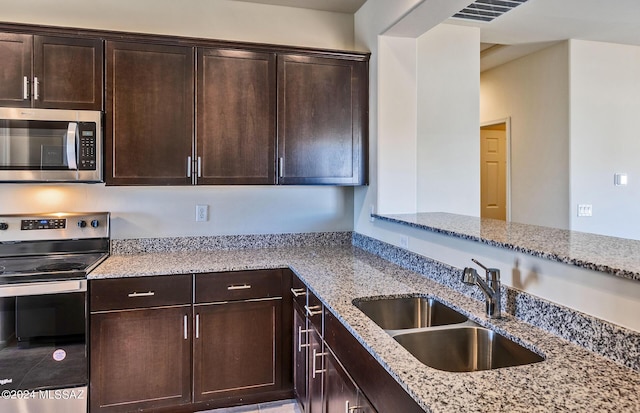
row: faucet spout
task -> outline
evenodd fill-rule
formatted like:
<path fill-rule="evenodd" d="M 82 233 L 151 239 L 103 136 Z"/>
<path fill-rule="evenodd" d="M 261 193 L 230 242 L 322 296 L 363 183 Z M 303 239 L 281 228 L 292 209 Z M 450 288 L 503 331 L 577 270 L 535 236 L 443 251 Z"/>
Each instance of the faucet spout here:
<path fill-rule="evenodd" d="M 486 300 L 486 306 L 487 316 L 490 318 L 501 318 L 501 292 L 500 273 L 499 269 L 486 267 L 474 259 L 472 261 L 474 262 L 484 269 L 486 273 L 486 280 L 481 278 L 476 270 L 468 267 L 463 270 L 463 282 L 472 285 L 478 285 L 485 296 Z"/>

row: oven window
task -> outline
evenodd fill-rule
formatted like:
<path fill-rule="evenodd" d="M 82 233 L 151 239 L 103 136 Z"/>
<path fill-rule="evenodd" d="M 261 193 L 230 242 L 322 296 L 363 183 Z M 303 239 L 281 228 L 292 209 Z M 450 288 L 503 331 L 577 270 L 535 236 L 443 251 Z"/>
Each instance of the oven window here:
<path fill-rule="evenodd" d="M 0 390 L 42 390 L 83 386 L 87 384 L 86 333 L 86 292 L 81 292 L 70 293 L 11 297 L 0 298 Z"/>
<path fill-rule="evenodd" d="M 64 170 L 68 169 L 66 150 L 66 135 L 69 123 L 65 121 L 34 121 L 8 120 L 0 120 L 0 169 L 11 170 Z"/>

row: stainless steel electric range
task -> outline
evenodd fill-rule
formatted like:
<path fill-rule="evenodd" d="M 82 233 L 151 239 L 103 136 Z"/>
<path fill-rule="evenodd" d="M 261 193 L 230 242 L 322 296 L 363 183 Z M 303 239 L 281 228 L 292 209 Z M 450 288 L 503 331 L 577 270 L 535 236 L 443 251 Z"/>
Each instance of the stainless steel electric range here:
<path fill-rule="evenodd" d="M 88 400 L 87 325 L 87 274 L 109 256 L 110 238 L 110 213 L 66 213 L 27 215 L 0 215 L 0 412 L 86 412 Z"/>

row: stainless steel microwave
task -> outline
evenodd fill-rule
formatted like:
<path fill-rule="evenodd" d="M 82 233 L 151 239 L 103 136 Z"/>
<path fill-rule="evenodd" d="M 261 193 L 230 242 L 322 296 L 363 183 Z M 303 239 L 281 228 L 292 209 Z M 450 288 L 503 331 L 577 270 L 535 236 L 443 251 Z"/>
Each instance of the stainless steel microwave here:
<path fill-rule="evenodd" d="M 103 182 L 102 147 L 102 114 L 98 111 L 87 111 L 19 108 L 0 108 L 0 182 Z"/>

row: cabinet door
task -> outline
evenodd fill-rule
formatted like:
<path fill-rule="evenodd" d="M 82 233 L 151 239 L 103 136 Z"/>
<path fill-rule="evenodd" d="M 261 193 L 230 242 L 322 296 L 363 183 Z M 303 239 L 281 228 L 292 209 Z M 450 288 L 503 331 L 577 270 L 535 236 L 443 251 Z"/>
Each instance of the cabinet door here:
<path fill-rule="evenodd" d="M 101 110 L 103 97 L 103 48 L 101 39 L 34 36 L 34 78 L 33 103 L 34 107 L 46 108 L 92 110 Z"/>
<path fill-rule="evenodd" d="M 308 353 L 309 345 L 307 325 L 307 320 L 298 305 L 294 302 L 293 319 L 293 339 L 294 347 L 293 345 L 294 385 L 294 390 L 298 401 L 302 406 L 304 412 L 308 411 L 307 375 L 308 367 Z"/>
<path fill-rule="evenodd" d="M 324 391 L 324 413 L 350 413 L 355 411 L 359 411 L 358 398 L 358 390 L 356 386 L 332 353 L 326 348 L 325 364 Z"/>
<path fill-rule="evenodd" d="M 323 353 L 324 345 L 323 341 L 316 329 L 309 324 L 310 330 L 308 335 L 309 339 L 308 356 L 308 383 L 307 387 L 308 391 L 308 403 L 306 413 L 323 413 L 323 388 L 324 360 Z"/>
<path fill-rule="evenodd" d="M 281 358 L 281 299 L 271 299 L 262 301 L 249 301 L 195 306 L 194 375 L 194 402 L 229 397 L 235 397 L 272 391 L 280 388 L 282 371 L 280 366 Z"/>
<path fill-rule="evenodd" d="M 29 35 L 6 33 L 0 33 L 0 106 L 21 107 L 31 107 L 30 93 L 32 50 L 32 41 L 33 37 Z"/>
<path fill-rule="evenodd" d="M 367 62 L 332 58 L 286 55 L 280 55 L 278 62 L 278 155 L 280 159 L 279 184 L 325 184 L 356 185 L 365 183 L 367 119 Z"/>
<path fill-rule="evenodd" d="M 105 178 L 108 185 L 168 185 L 191 184 L 191 173 L 192 165 L 188 160 L 192 155 L 194 108 L 193 90 L 194 68 L 193 49 L 188 47 L 130 43 L 108 41 L 106 45 L 107 74 L 106 97 L 106 159 Z"/>
<path fill-rule="evenodd" d="M 197 153 L 199 164 L 197 182 L 201 184 L 275 184 L 275 141 L 276 67 L 275 54 L 233 50 L 198 49 L 197 78 Z"/>
<path fill-rule="evenodd" d="M 90 411 L 122 412 L 140 409 L 165 407 L 189 403 L 191 398 L 191 310 L 189 306 L 180 307 L 96 313 L 91 315 L 90 379 Z"/>

